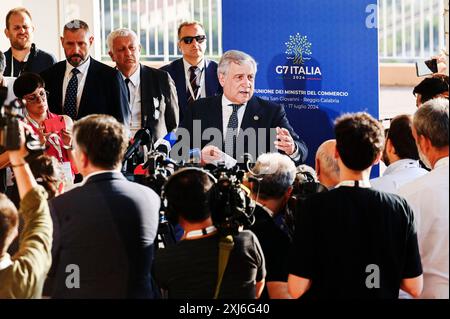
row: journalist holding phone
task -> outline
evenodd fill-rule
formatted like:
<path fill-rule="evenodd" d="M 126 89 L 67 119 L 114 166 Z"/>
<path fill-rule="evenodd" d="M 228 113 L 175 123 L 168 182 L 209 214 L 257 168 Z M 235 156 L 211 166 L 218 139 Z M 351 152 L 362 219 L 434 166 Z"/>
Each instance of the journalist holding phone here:
<path fill-rule="evenodd" d="M 74 174 L 77 173 L 73 160 L 72 147 L 72 136 L 71 131 L 73 124 L 72 120 L 68 116 L 52 114 L 48 109 L 47 98 L 47 94 L 44 81 L 38 74 L 25 72 L 21 74 L 14 83 L 14 94 L 19 98 L 25 101 L 26 105 L 26 109 L 25 122 L 31 126 L 42 142 L 46 147 L 45 153 L 58 159 L 61 164 L 66 179 L 72 179 Z"/>

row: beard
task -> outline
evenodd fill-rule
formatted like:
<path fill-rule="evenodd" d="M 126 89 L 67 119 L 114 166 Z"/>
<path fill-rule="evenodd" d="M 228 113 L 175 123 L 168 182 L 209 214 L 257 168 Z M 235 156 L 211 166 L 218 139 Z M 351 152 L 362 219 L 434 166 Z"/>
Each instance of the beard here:
<path fill-rule="evenodd" d="M 84 57 L 78 54 L 74 54 L 67 58 L 67 59 L 72 66 L 77 67 L 81 65 L 85 62 L 87 57 L 85 55 Z M 77 58 L 79 59 L 74 59 Z"/>
<path fill-rule="evenodd" d="M 432 169 L 432 166 L 430 162 L 427 158 L 422 152 L 420 148 L 421 147 L 417 145 L 417 149 L 418 151 L 419 157 L 422 162 L 428 169 Z"/>
<path fill-rule="evenodd" d="M 28 49 L 31 47 L 31 41 L 29 37 L 28 39 L 24 40 L 18 40 L 16 39 L 11 41 L 11 47 L 15 49 L 20 51 Z"/>
<path fill-rule="evenodd" d="M 386 147 L 383 152 L 383 157 L 382 159 L 385 165 L 388 166 L 390 165 L 390 162 L 386 151 Z"/>

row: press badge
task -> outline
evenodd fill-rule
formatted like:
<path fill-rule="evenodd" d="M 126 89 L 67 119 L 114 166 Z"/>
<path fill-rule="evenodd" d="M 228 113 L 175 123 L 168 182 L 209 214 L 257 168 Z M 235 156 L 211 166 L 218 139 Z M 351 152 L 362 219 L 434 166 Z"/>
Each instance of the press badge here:
<path fill-rule="evenodd" d="M 72 185 L 73 183 L 73 176 L 70 162 L 63 162 L 62 164 L 61 162 L 61 167 L 63 176 L 63 180 L 66 186 L 67 185 Z"/>

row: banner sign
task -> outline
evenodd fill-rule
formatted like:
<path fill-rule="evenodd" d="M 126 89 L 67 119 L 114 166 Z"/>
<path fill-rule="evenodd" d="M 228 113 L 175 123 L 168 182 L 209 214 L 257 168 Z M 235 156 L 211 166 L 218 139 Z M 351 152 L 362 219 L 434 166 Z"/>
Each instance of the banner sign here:
<path fill-rule="evenodd" d="M 333 124 L 336 117 L 347 112 L 366 111 L 378 119 L 378 92 L 379 88 L 378 65 L 377 5 L 376 0 L 275 0 L 269 1 L 247 0 L 222 0 L 223 20 L 223 44 L 224 52 L 231 49 L 241 50 L 253 56 L 258 64 L 255 87 L 256 95 L 284 106 L 290 122 L 294 129 L 307 144 L 309 149 L 307 164 L 313 166 L 316 149 L 323 141 L 334 137 Z"/>

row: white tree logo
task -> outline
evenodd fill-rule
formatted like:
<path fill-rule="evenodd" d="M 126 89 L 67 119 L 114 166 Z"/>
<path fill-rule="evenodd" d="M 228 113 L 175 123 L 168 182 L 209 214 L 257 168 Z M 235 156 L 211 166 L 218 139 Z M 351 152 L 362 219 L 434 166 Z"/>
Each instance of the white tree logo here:
<path fill-rule="evenodd" d="M 304 55 L 312 55 L 311 48 L 312 44 L 308 41 L 307 36 L 302 36 L 298 33 L 294 36 L 291 35 L 289 41 L 285 43 L 287 48 L 285 54 L 293 55 L 293 64 L 304 64 L 305 60 Z"/>

